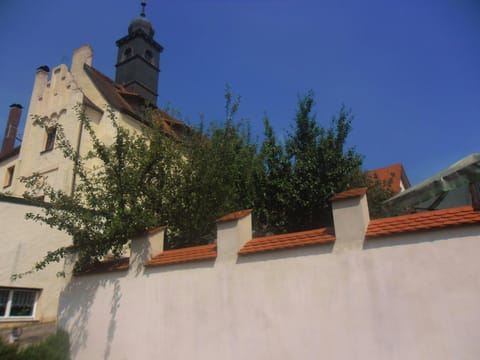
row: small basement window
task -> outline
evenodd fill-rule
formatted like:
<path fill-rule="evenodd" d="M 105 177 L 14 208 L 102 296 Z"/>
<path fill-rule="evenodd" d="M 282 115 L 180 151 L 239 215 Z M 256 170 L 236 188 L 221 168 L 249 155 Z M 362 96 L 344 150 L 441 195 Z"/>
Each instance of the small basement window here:
<path fill-rule="evenodd" d="M 43 152 L 47 152 L 53 150 L 55 142 L 56 134 L 56 127 L 49 127 L 51 128 L 46 128 L 46 135 L 45 144 Z"/>
<path fill-rule="evenodd" d="M 11 186 L 13 181 L 14 173 L 15 166 L 10 166 L 12 167 L 7 168 L 5 178 L 4 184 L 4 188 L 9 187 Z"/>
<path fill-rule="evenodd" d="M 9 319 L 15 319 L 34 318 L 37 303 L 40 291 L 38 290 L 15 288 L 0 288 L 0 320 Z"/>

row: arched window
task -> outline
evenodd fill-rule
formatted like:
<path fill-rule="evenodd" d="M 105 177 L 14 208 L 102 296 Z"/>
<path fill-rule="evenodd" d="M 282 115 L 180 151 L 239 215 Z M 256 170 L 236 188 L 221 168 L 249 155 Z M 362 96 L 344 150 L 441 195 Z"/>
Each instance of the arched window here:
<path fill-rule="evenodd" d="M 47 152 L 53 150 L 55 142 L 56 134 L 56 130 L 57 130 L 55 126 L 44 129 L 46 130 L 46 132 L 45 143 L 43 152 Z"/>
<path fill-rule="evenodd" d="M 153 55 L 151 51 L 152 50 L 146 50 L 145 53 L 145 59 L 150 62 L 154 61 L 153 60 Z"/>
<path fill-rule="evenodd" d="M 131 57 L 133 53 L 132 48 L 128 47 L 129 48 L 126 48 L 123 54 L 123 59 L 125 60 Z"/>

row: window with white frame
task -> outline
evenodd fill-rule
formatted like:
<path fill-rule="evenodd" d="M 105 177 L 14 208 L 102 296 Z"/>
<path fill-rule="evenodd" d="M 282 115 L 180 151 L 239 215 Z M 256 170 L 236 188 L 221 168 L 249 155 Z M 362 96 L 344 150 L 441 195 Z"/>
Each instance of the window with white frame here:
<path fill-rule="evenodd" d="M 0 288 L 0 319 L 25 318 L 34 318 L 36 305 L 40 291 L 33 289 L 11 288 Z"/>

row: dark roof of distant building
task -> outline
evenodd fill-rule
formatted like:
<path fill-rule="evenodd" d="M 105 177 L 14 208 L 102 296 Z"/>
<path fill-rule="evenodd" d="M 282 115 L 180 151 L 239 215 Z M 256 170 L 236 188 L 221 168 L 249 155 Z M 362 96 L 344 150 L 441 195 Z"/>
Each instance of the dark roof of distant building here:
<path fill-rule="evenodd" d="M 400 208 L 409 208 L 414 207 L 418 204 L 436 198 L 442 194 L 463 186 L 467 185 L 472 182 L 480 182 L 480 154 L 470 154 L 447 168 L 422 182 L 394 196 L 386 201 L 386 204 L 390 206 L 396 206 Z"/>

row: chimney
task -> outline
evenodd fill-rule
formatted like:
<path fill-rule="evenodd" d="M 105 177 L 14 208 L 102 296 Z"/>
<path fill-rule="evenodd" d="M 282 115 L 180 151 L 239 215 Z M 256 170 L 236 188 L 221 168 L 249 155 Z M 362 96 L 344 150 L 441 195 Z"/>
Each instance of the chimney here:
<path fill-rule="evenodd" d="M 367 187 L 342 192 L 336 195 L 331 198 L 336 240 L 334 250 L 336 252 L 345 252 L 353 250 L 362 250 L 366 231 L 370 220 L 366 193 Z"/>
<path fill-rule="evenodd" d="M 14 149 L 17 133 L 19 123 L 21 118 L 22 106 L 19 104 L 11 104 L 10 107 L 10 111 L 4 137 L 2 148 L 0 154 L 4 155 L 10 152 Z"/>

